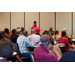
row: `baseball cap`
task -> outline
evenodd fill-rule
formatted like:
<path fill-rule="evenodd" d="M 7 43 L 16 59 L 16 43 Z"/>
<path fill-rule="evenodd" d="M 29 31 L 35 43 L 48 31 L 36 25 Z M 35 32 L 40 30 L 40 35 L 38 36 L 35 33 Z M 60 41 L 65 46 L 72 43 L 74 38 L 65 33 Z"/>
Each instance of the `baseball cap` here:
<path fill-rule="evenodd" d="M 49 36 L 45 34 L 46 35 L 42 35 L 40 39 L 40 44 L 44 44 L 44 45 L 48 43 L 49 41 Z"/>

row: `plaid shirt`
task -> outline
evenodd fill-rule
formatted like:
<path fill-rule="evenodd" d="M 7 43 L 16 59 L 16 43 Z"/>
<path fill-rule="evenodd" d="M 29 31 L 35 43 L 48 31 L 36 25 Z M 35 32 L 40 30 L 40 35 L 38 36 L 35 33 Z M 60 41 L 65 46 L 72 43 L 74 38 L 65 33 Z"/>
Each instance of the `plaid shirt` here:
<path fill-rule="evenodd" d="M 22 35 L 18 37 L 17 42 L 19 46 L 20 52 L 21 53 L 23 53 L 27 52 L 27 45 L 31 47 L 33 47 L 33 46 L 29 40 L 23 35 Z"/>

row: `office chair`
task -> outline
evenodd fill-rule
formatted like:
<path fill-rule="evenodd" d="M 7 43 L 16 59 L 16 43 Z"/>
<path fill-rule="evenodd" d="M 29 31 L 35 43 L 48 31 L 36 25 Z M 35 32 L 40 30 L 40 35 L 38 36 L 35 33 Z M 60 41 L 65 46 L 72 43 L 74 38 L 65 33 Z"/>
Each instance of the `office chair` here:
<path fill-rule="evenodd" d="M 19 47 L 17 43 L 13 43 L 14 48 L 14 52 L 17 52 L 17 55 L 22 59 L 20 60 L 27 61 L 25 60 L 30 61 L 28 59 L 30 58 L 26 57 L 21 57 L 20 50 L 19 52 Z"/>

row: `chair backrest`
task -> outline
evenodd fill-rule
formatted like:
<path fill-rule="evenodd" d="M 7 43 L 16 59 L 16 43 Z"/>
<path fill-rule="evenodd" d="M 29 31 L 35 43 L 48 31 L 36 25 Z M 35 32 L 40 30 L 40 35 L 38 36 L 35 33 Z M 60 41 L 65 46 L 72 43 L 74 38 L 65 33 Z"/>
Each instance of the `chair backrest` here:
<path fill-rule="evenodd" d="M 34 51 L 35 47 L 31 47 L 27 46 L 27 50 L 30 51 Z"/>
<path fill-rule="evenodd" d="M 62 53 L 62 54 L 66 51 L 64 50 L 65 44 L 64 43 L 58 43 L 58 47 L 59 47 Z"/>
<path fill-rule="evenodd" d="M 18 52 L 17 53 L 20 58 L 20 53 L 18 44 L 17 43 L 13 43 L 14 48 L 14 52 Z"/>
<path fill-rule="evenodd" d="M 58 46 L 61 47 L 65 47 L 65 44 L 63 43 L 58 43 Z"/>
<path fill-rule="evenodd" d="M 34 57 L 31 53 L 31 62 L 34 62 Z"/>

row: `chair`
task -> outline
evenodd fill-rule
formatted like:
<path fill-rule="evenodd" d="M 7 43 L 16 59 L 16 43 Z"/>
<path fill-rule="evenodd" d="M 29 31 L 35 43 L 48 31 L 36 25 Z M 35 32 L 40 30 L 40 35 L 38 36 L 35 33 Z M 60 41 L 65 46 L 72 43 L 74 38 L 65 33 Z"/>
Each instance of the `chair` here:
<path fill-rule="evenodd" d="M 58 45 L 62 53 L 62 54 L 66 51 L 63 49 L 65 46 L 65 44 L 63 43 L 58 43 Z"/>
<path fill-rule="evenodd" d="M 31 53 L 31 62 L 34 62 L 34 57 Z"/>
<path fill-rule="evenodd" d="M 29 58 L 27 57 L 21 57 L 20 50 L 19 52 L 19 47 L 17 43 L 13 43 L 14 48 L 14 52 L 17 52 L 17 55 L 22 59 L 20 60 L 25 60 Z"/>
<path fill-rule="evenodd" d="M 13 43 L 14 48 L 14 52 L 17 52 L 17 54 L 20 58 L 21 56 L 20 55 L 19 48 L 17 43 Z"/>

